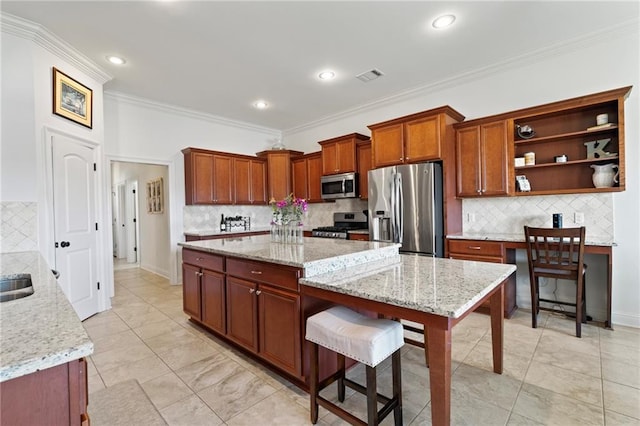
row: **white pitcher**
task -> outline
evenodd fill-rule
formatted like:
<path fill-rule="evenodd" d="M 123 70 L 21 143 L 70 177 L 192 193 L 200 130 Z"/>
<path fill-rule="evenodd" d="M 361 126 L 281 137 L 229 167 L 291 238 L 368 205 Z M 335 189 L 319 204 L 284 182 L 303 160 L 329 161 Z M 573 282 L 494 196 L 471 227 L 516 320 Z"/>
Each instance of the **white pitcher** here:
<path fill-rule="evenodd" d="M 592 177 L 593 183 L 596 188 L 600 188 L 613 187 L 614 183 L 618 183 L 618 164 L 609 163 L 611 164 L 597 165 L 590 165 L 594 170 Z"/>

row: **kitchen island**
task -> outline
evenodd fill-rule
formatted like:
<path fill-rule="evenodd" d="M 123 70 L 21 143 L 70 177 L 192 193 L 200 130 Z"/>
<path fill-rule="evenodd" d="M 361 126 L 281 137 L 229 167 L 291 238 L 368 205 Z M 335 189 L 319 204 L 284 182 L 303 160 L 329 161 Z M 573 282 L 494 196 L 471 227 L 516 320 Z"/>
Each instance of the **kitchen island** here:
<path fill-rule="evenodd" d="M 0 374 L 1 416 L 3 424 L 80 424 L 87 419 L 87 382 L 85 357 L 93 354 L 93 345 L 71 305 L 62 291 L 46 262 L 38 252 L 0 253 L 0 269 L 3 280 L 29 274 L 33 288 L 33 294 L 23 298 L 0 303 Z"/>

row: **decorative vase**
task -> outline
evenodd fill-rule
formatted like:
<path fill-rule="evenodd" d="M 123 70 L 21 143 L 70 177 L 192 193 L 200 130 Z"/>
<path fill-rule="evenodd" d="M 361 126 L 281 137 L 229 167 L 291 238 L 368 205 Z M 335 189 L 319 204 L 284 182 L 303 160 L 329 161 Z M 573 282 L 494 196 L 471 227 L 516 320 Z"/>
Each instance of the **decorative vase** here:
<path fill-rule="evenodd" d="M 303 244 L 303 227 L 301 222 L 289 222 L 285 224 L 271 224 L 270 234 L 272 243 L 293 244 Z"/>
<path fill-rule="evenodd" d="M 272 222 L 270 231 L 271 241 L 273 243 L 280 243 L 282 242 L 283 234 L 284 234 L 283 229 L 283 225 L 273 223 Z"/>
<path fill-rule="evenodd" d="M 607 164 L 601 165 L 590 165 L 594 170 L 592 177 L 593 184 L 596 188 L 600 188 L 613 187 L 615 183 L 618 183 L 618 165 L 611 163 Z"/>

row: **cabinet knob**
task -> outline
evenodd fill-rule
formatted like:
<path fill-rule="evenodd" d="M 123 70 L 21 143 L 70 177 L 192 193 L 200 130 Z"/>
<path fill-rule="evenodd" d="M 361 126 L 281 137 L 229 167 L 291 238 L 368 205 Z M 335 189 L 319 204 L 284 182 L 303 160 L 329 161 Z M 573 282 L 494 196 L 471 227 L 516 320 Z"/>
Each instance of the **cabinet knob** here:
<path fill-rule="evenodd" d="M 249 290 L 250 295 L 251 294 L 255 292 L 256 290 L 252 288 L 250 289 Z"/>
<path fill-rule="evenodd" d="M 261 293 L 261 291 L 259 290 L 255 292 L 258 297 Z"/>
<path fill-rule="evenodd" d="M 251 274 L 260 275 L 262 274 L 262 271 L 251 270 Z"/>

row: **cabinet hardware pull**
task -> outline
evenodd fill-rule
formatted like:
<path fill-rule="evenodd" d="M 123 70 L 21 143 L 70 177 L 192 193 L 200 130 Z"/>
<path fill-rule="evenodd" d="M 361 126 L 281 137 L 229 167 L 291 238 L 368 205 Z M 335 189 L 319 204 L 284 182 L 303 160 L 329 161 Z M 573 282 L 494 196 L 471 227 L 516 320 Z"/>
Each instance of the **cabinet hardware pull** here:
<path fill-rule="evenodd" d="M 261 293 L 261 291 L 259 290 L 255 292 L 257 296 L 258 294 L 258 297 Z"/>
<path fill-rule="evenodd" d="M 196 261 L 200 261 L 205 259 L 204 258 L 196 257 Z"/>
<path fill-rule="evenodd" d="M 261 275 L 262 273 L 262 271 L 251 270 L 251 274 Z"/>
<path fill-rule="evenodd" d="M 251 294 L 255 292 L 255 289 L 251 288 L 253 289 L 249 289 L 249 293 Z"/>
<path fill-rule="evenodd" d="M 468 249 L 476 250 L 480 250 L 482 248 L 479 246 L 468 246 Z"/>

